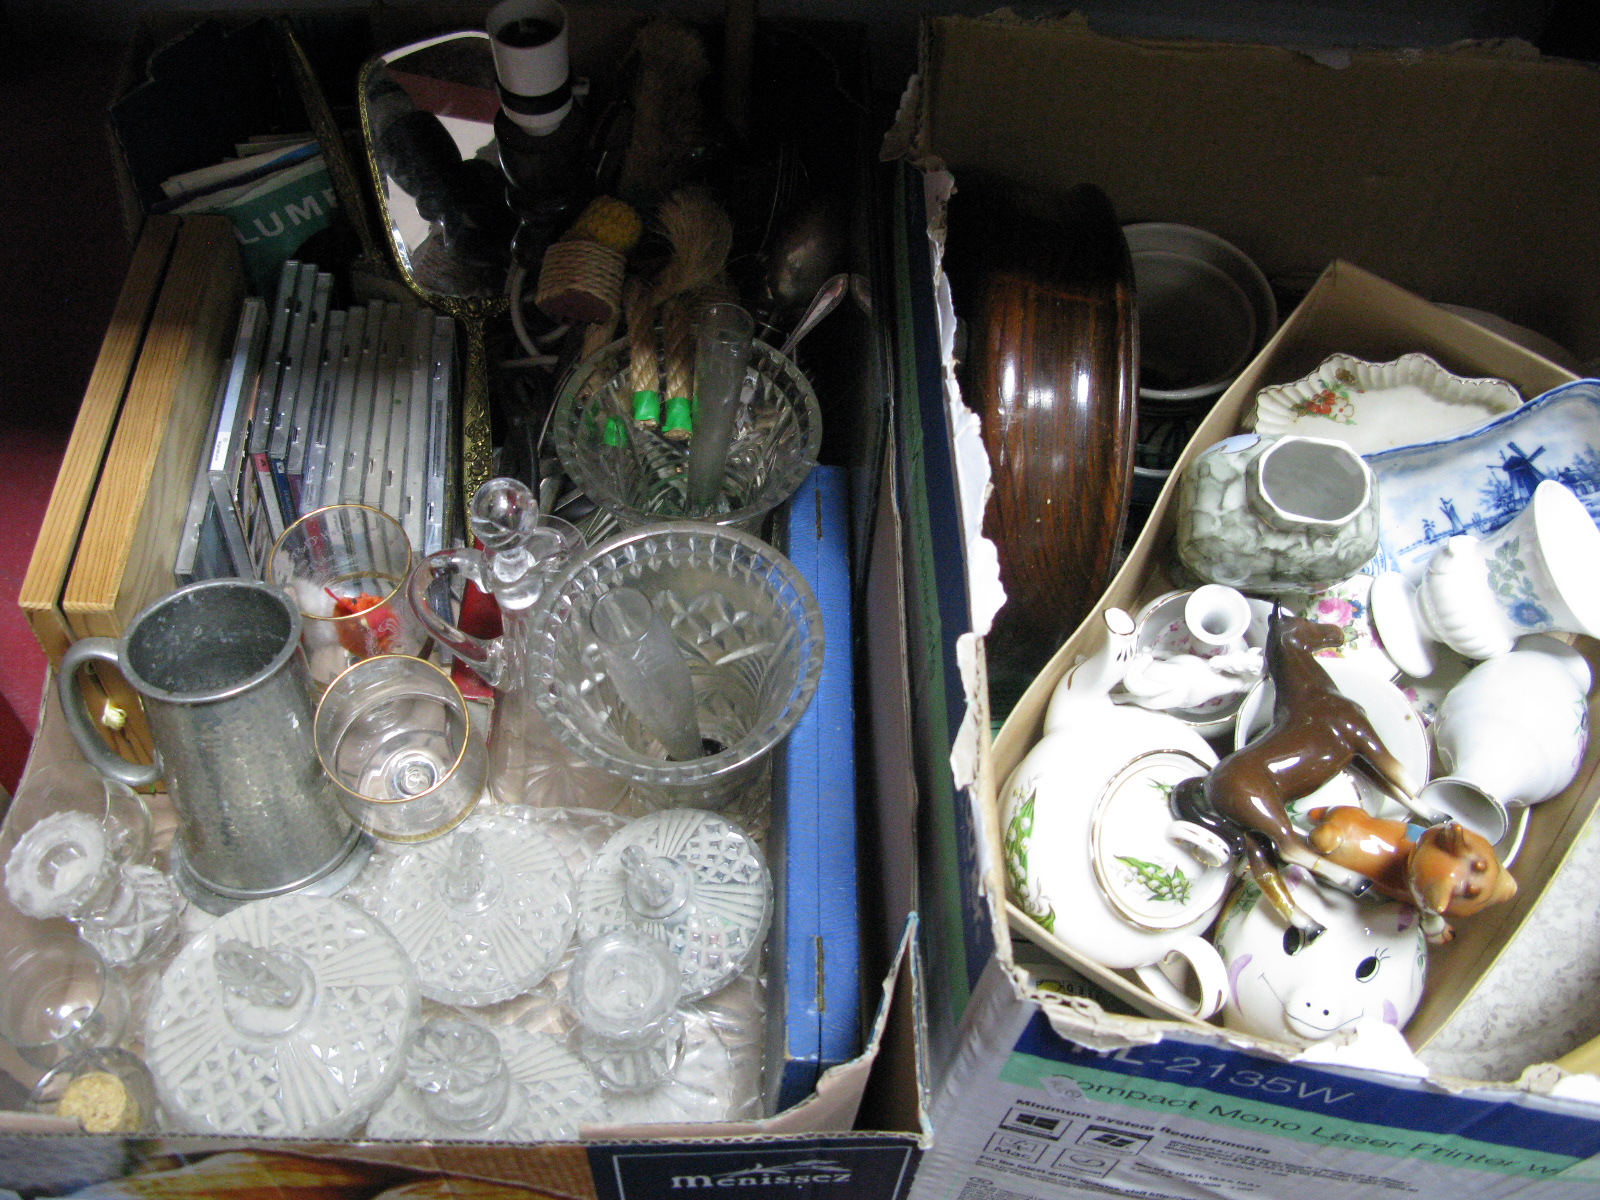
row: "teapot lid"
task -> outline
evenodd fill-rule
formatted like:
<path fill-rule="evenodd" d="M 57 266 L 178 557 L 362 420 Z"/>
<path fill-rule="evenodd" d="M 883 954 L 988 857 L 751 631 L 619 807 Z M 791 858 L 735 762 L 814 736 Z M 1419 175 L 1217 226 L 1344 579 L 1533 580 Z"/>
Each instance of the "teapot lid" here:
<path fill-rule="evenodd" d="M 1174 821 L 1168 802 L 1173 789 L 1186 779 L 1205 775 L 1211 768 L 1197 757 L 1182 750 L 1152 750 L 1134 759 L 1106 785 L 1098 800 L 1090 823 L 1090 856 L 1098 885 L 1117 912 L 1134 925 L 1151 930 L 1175 929 L 1190 924 L 1220 902 L 1231 875 L 1232 860 L 1227 846 L 1215 834 L 1187 821 Z"/>

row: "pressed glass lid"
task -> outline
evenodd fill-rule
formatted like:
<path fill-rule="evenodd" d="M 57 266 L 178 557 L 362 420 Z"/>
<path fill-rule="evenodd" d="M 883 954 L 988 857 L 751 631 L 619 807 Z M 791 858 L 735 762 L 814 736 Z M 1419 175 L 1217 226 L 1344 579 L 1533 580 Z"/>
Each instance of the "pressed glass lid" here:
<path fill-rule="evenodd" d="M 412 955 L 423 995 L 440 1003 L 481 1006 L 505 1001 L 538 985 L 559 962 L 570 941 L 574 925 L 573 882 L 566 849 L 530 811 L 519 806 L 498 806 L 476 812 L 448 835 L 385 857 L 373 887 L 364 890 L 363 903 L 388 927 Z"/>
<path fill-rule="evenodd" d="M 402 948 L 380 924 L 347 902 L 292 893 L 246 904 L 219 918 L 179 953 L 162 977 L 151 1007 L 146 1033 L 146 1058 L 166 1112 L 181 1129 L 223 1134 L 266 1136 L 344 1136 L 360 1124 L 392 1085 L 418 1021 L 419 1003 L 414 974 Z"/>
<path fill-rule="evenodd" d="M 678 960 L 683 977 L 685 1001 L 710 994 L 734 978 L 758 953 L 770 918 L 772 903 L 771 878 L 760 851 L 748 833 L 717 814 L 695 809 L 669 809 L 638 818 L 613 836 L 596 856 L 578 886 L 578 936 L 583 942 L 615 929 L 632 928 L 662 940 Z"/>

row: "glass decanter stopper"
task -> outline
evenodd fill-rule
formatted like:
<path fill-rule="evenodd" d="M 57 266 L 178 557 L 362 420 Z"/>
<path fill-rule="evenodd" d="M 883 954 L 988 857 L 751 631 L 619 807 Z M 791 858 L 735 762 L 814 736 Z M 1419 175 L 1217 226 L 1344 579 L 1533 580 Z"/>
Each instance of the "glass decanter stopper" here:
<path fill-rule="evenodd" d="M 181 926 L 183 900 L 168 877 L 153 867 L 118 860 L 118 832 L 82 812 L 62 811 L 41 818 L 20 838 L 6 862 L 5 877 L 6 893 L 19 912 L 40 919 L 66 917 L 111 966 L 126 967 L 158 959 L 173 943 Z"/>
<path fill-rule="evenodd" d="M 503 606 L 517 607 L 536 600 L 546 580 L 551 557 L 564 557 L 569 537 L 563 526 L 546 526 L 533 491 L 518 480 L 502 477 L 488 480 L 477 489 L 469 505 L 468 519 L 472 535 L 480 542 L 487 575 L 484 585 Z"/>
<path fill-rule="evenodd" d="M 575 954 L 568 980 L 569 1003 L 578 1022 L 577 1049 L 605 1090 L 626 1093 L 654 1088 L 672 1077 L 682 1056 L 685 1034 L 684 1020 L 677 1007 L 683 989 L 677 961 L 661 940 L 633 931 L 617 930 L 586 941 Z"/>

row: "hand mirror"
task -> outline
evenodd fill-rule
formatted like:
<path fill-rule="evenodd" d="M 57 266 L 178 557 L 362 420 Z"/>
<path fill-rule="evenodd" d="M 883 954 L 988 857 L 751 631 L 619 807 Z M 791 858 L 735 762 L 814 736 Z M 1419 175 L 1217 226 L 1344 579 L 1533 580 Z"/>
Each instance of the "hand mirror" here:
<path fill-rule="evenodd" d="M 358 89 L 363 140 L 381 217 L 395 261 L 408 287 L 431 307 L 457 318 L 466 328 L 468 349 L 461 417 L 461 489 L 469 497 L 491 473 L 491 441 L 484 322 L 507 309 L 506 282 L 517 218 L 507 204 L 492 122 L 500 105 L 490 37 L 484 32 L 466 31 L 426 39 L 379 55 L 363 66 Z"/>

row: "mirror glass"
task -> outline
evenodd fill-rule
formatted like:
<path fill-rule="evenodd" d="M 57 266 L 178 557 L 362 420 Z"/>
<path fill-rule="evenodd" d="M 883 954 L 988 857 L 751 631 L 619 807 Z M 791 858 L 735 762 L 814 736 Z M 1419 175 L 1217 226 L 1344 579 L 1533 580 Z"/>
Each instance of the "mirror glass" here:
<path fill-rule="evenodd" d="M 493 121 L 500 106 L 491 40 L 486 33 L 469 31 L 445 35 L 396 49 L 369 62 L 362 75 L 360 93 L 363 130 L 384 220 L 398 260 L 412 284 L 431 297 L 488 302 L 503 300 L 517 218 L 506 201 L 506 181 L 500 166 Z"/>

